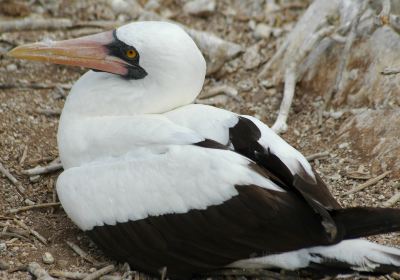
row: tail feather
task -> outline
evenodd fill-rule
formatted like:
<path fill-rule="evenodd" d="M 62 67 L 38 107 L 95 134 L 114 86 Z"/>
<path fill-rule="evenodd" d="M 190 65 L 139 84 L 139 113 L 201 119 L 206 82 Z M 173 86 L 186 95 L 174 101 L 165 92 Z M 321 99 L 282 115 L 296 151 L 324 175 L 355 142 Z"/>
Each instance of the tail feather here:
<path fill-rule="evenodd" d="M 351 208 L 332 210 L 332 216 L 340 231 L 343 239 L 353 239 L 361 237 L 392 232 L 396 231 L 400 231 L 400 209 L 390 208 L 377 208 L 359 207 Z"/>
<path fill-rule="evenodd" d="M 357 239 L 353 240 L 346 240 L 332 246 L 325 246 L 315 247 L 308 249 L 310 256 L 310 262 L 308 267 L 319 270 L 333 271 L 336 273 L 357 272 L 361 272 L 375 274 L 383 274 L 400 271 L 400 249 L 377 244 L 364 240 Z"/>
<path fill-rule="evenodd" d="M 313 247 L 299 250 L 238 261 L 228 266 L 247 269 L 248 268 L 277 268 L 289 270 L 299 270 L 305 272 L 312 272 L 313 275 L 326 275 L 355 273 L 370 274 L 384 274 L 400 271 L 400 249 L 381 245 L 360 239 L 346 240 L 334 245 Z"/>

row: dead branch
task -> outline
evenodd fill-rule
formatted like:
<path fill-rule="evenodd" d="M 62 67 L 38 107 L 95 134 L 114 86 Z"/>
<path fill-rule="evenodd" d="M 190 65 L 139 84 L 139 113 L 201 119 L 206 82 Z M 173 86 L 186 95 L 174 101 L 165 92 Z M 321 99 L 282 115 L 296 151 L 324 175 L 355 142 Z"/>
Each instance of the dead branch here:
<path fill-rule="evenodd" d="M 291 61 L 286 69 L 285 74 L 285 82 L 283 98 L 281 104 L 278 115 L 277 119 L 271 128 L 278 134 L 287 131 L 287 120 L 295 91 L 295 87 L 298 79 L 298 66 L 301 62 L 307 56 L 317 43 L 327 36 L 333 33 L 335 27 L 331 26 L 321 27 L 316 33 L 310 35 L 307 41 L 306 39 L 304 45 L 299 50 L 294 57 L 291 58 Z"/>
<path fill-rule="evenodd" d="M 114 265 L 109 265 L 105 267 L 96 271 L 86 276 L 83 280 L 93 280 L 98 278 L 103 275 L 105 275 L 111 272 L 115 269 Z"/>
<path fill-rule="evenodd" d="M 0 21 L 0 33 L 9 32 L 21 31 L 44 30 L 58 30 L 75 28 L 84 27 L 96 27 L 104 29 L 111 29 L 117 27 L 123 23 L 116 21 L 73 21 L 69 19 L 63 18 L 47 18 L 45 19 L 29 18 L 18 20 L 12 20 Z"/>
<path fill-rule="evenodd" d="M 272 65 L 274 65 L 277 60 L 283 55 L 287 48 L 289 44 L 289 40 L 287 38 L 283 43 L 278 49 L 272 57 L 265 65 L 261 71 L 258 76 L 259 81 L 260 80 L 264 79 L 267 75 Z"/>
<path fill-rule="evenodd" d="M 61 110 L 59 109 L 43 108 L 45 109 L 40 108 L 38 109 L 35 110 L 35 111 L 40 114 L 43 114 L 47 116 L 60 116 L 61 112 Z"/>
<path fill-rule="evenodd" d="M 214 271 L 200 276 L 211 277 L 211 278 L 215 277 L 217 278 L 220 277 L 227 277 L 228 280 L 231 277 L 237 278 L 242 277 L 248 277 L 250 278 L 255 277 L 261 279 L 269 279 L 282 280 L 280 279 L 292 280 L 299 279 L 299 277 L 297 276 L 286 275 L 283 273 L 276 272 L 270 271 L 263 269 L 242 269 L 232 268 L 228 268 L 222 270 Z"/>
<path fill-rule="evenodd" d="M 28 239 L 28 238 L 21 235 L 17 233 L 7 232 L 0 232 L 0 239 L 5 238 L 3 237 L 17 238 L 21 240 L 28 241 L 26 242 L 30 242 L 32 241 Z"/>
<path fill-rule="evenodd" d="M 329 151 L 324 151 L 326 152 L 321 152 L 313 154 L 310 155 L 305 158 L 309 161 L 312 161 L 318 159 L 329 157 L 330 155 Z"/>
<path fill-rule="evenodd" d="M 205 99 L 209 98 L 222 94 L 224 94 L 234 99 L 239 102 L 241 101 L 240 97 L 238 95 L 238 90 L 233 87 L 226 85 L 219 85 L 212 88 L 205 93 L 200 96 L 199 99 Z"/>
<path fill-rule="evenodd" d="M 19 162 L 19 163 L 21 166 L 24 162 L 27 156 L 28 149 L 28 145 L 25 145 L 21 158 Z"/>
<path fill-rule="evenodd" d="M 19 220 L 15 219 L 13 219 L 14 222 L 21 227 L 26 230 L 30 232 L 29 233 L 35 237 L 41 242 L 46 245 L 47 245 L 47 241 L 46 238 L 45 238 L 36 231 L 27 226 L 26 224 Z"/>
<path fill-rule="evenodd" d="M 76 279 L 77 280 L 83 279 L 89 275 L 88 273 L 74 272 L 65 271 L 55 270 L 50 270 L 49 273 L 52 276 L 60 278 Z"/>
<path fill-rule="evenodd" d="M 343 196 L 351 194 L 362 190 L 366 188 L 375 184 L 384 178 L 389 174 L 391 173 L 391 171 L 387 171 L 374 178 L 372 178 L 364 183 L 357 186 L 348 191 L 341 195 Z"/>
<path fill-rule="evenodd" d="M 388 67 L 386 68 L 382 71 L 381 72 L 382 75 L 395 75 L 400 73 L 400 68 L 392 68 Z"/>
<path fill-rule="evenodd" d="M 56 280 L 48 274 L 47 271 L 42 268 L 39 264 L 35 262 L 32 262 L 28 264 L 27 268 L 28 272 L 35 276 L 37 280 Z"/>
<path fill-rule="evenodd" d="M 43 208 L 54 207 L 59 206 L 62 204 L 58 202 L 52 202 L 50 203 L 46 203 L 38 204 L 27 206 L 22 207 L 18 208 L 11 209 L 6 212 L 9 214 L 13 214 L 17 213 L 34 209 Z"/>
<path fill-rule="evenodd" d="M 30 169 L 22 171 L 23 174 L 30 176 L 45 174 L 54 172 L 59 170 L 63 168 L 62 164 L 60 163 L 53 163 L 55 164 L 50 164 L 46 166 L 42 167 L 37 167 Z"/>
<path fill-rule="evenodd" d="M 72 242 L 68 241 L 66 241 L 66 244 L 77 254 L 82 258 L 87 261 L 91 263 L 97 267 L 103 265 L 100 263 L 89 255 L 89 254 L 84 251 L 77 245 Z"/>
<path fill-rule="evenodd" d="M 324 97 L 324 102 L 320 110 L 319 119 L 319 123 L 322 124 L 322 114 L 326 109 L 330 102 L 333 96 L 342 88 L 343 80 L 343 74 L 346 67 L 348 63 L 350 55 L 350 51 L 354 41 L 357 35 L 357 29 L 360 20 L 366 9 L 367 9 L 368 1 L 360 1 L 362 2 L 355 17 L 353 19 L 351 23 L 351 28 L 346 40 L 346 42 L 342 54 L 339 64 L 335 82 L 334 86 L 329 90 L 327 92 Z"/>
<path fill-rule="evenodd" d="M 382 204 L 383 207 L 391 207 L 395 204 L 400 200 L 400 192 L 396 192 L 391 198 Z"/>
<path fill-rule="evenodd" d="M 0 173 L 1 173 L 8 179 L 9 179 L 12 184 L 17 187 L 18 191 L 23 194 L 24 192 L 25 194 L 25 189 L 13 175 L 0 163 Z"/>
<path fill-rule="evenodd" d="M 15 82 L 15 83 L 4 84 L 0 84 L 0 89 L 6 89 L 19 88 L 38 89 L 48 89 L 59 88 L 64 89 L 66 90 L 71 89 L 72 85 L 70 84 L 55 84 L 37 83 Z"/>

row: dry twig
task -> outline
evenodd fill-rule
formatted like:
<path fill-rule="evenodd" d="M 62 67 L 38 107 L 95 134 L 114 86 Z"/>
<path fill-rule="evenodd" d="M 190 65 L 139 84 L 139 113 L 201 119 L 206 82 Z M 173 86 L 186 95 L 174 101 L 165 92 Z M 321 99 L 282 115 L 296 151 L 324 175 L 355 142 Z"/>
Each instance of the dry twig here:
<path fill-rule="evenodd" d="M 14 214 L 20 212 L 26 211 L 39 208 L 45 208 L 59 206 L 62 204 L 58 202 L 52 202 L 50 203 L 46 203 L 38 204 L 27 206 L 22 207 L 18 208 L 11 209 L 6 212 L 9 214 Z"/>
<path fill-rule="evenodd" d="M 28 145 L 25 145 L 21 158 L 19 162 L 19 163 L 21 166 L 24 162 L 27 156 L 28 149 Z"/>
<path fill-rule="evenodd" d="M 24 193 L 25 191 L 24 187 L 23 187 L 15 177 L 0 163 L 0 173 L 1 173 L 8 179 L 9 179 L 12 184 L 17 187 L 17 188 L 20 193 Z"/>
<path fill-rule="evenodd" d="M 47 116 L 59 116 L 61 114 L 61 110 L 59 109 L 43 108 L 45 109 L 40 108 L 35 110 L 37 111 L 36 112 L 40 114 L 43 114 Z"/>
<path fill-rule="evenodd" d="M 39 264 L 35 262 L 32 262 L 28 264 L 27 268 L 28 272 L 35 276 L 37 280 L 56 280 L 48 274 L 47 271 L 42 268 Z"/>
<path fill-rule="evenodd" d="M 400 192 L 396 192 L 390 199 L 383 203 L 383 207 L 390 207 L 397 203 L 400 199 Z"/>
<path fill-rule="evenodd" d="M 306 158 L 308 161 L 312 161 L 318 159 L 329 157 L 330 154 L 329 151 L 324 151 L 326 152 L 321 152 L 309 155 L 310 156 L 306 156 Z"/>
<path fill-rule="evenodd" d="M 205 99 L 209 98 L 222 94 L 224 94 L 230 97 L 239 102 L 240 101 L 241 101 L 240 97 L 238 97 L 238 91 L 233 87 L 226 85 L 219 85 L 210 89 L 204 94 L 203 94 L 198 98 L 201 99 Z"/>
<path fill-rule="evenodd" d="M 364 183 L 359 185 L 344 193 L 342 196 L 351 194 L 362 190 L 366 188 L 375 184 L 384 178 L 389 174 L 391 173 L 391 171 L 387 171 L 374 178 L 372 178 Z"/>
<path fill-rule="evenodd" d="M 97 267 L 101 266 L 102 264 L 100 263 L 89 255 L 89 254 L 84 251 L 77 245 L 72 242 L 68 241 L 66 241 L 66 244 L 77 254 L 85 260 L 91 263 Z"/>
<path fill-rule="evenodd" d="M 283 98 L 280 107 L 277 119 L 271 128 L 277 133 L 285 132 L 287 129 L 287 120 L 295 91 L 295 87 L 298 79 L 298 66 L 305 57 L 307 57 L 310 52 L 317 43 L 327 36 L 333 33 L 335 27 L 331 26 L 327 26 L 321 28 L 316 32 L 310 35 L 310 37 L 306 40 L 303 45 L 292 59 L 285 71 L 285 82 Z"/>
<path fill-rule="evenodd" d="M 400 74 L 400 67 L 396 68 L 392 68 L 388 67 L 386 68 L 382 71 L 381 72 L 382 75 L 393 75 Z"/>
<path fill-rule="evenodd" d="M 63 168 L 61 163 L 54 163 L 46 166 L 42 167 L 41 166 L 26 170 L 22 171 L 23 174 L 31 176 L 45 174 L 57 171 Z"/>
<path fill-rule="evenodd" d="M 30 232 L 29 233 L 35 237 L 41 242 L 46 245 L 47 245 L 47 241 L 46 238 L 45 238 L 36 231 L 28 227 L 26 224 L 19 220 L 15 219 L 13 219 L 14 222 L 21 227 L 26 230 Z"/>
<path fill-rule="evenodd" d="M 103 275 L 107 274 L 111 272 L 115 269 L 114 265 L 109 265 L 105 267 L 96 271 L 86 276 L 83 280 L 93 280 L 98 278 Z"/>
<path fill-rule="evenodd" d="M 63 18 L 48 18 L 44 19 L 30 18 L 25 18 L 20 20 L 14 20 L 0 21 L 0 33 L 9 32 L 20 31 L 43 30 L 53 30 L 68 29 L 80 27 L 96 27 L 104 29 L 111 29 L 117 27 L 123 23 L 116 21 L 74 21 L 69 19 Z"/>
<path fill-rule="evenodd" d="M 350 56 L 350 51 L 354 41 L 357 35 L 357 28 L 360 20 L 366 9 L 367 9 L 368 1 L 361 1 L 360 6 L 356 15 L 353 19 L 351 23 L 351 28 L 346 40 L 342 54 L 339 64 L 335 82 L 334 86 L 329 90 L 327 92 L 324 97 L 324 102 L 320 110 L 319 119 L 319 123 L 322 124 L 322 117 L 323 113 L 326 109 L 330 102 L 333 96 L 338 92 L 339 92 L 342 87 L 343 81 L 343 74 L 346 67 L 348 63 Z"/>
<path fill-rule="evenodd" d="M 52 276 L 60 278 L 76 279 L 77 280 L 83 279 L 89 275 L 88 273 L 74 272 L 65 271 L 55 270 L 50 270 L 49 273 Z"/>

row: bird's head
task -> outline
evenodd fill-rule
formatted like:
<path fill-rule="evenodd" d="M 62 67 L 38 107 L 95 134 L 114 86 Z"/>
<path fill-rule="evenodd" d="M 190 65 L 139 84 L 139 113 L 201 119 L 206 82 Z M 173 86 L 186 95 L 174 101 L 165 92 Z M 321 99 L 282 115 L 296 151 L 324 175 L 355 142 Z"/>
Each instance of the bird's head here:
<path fill-rule="evenodd" d="M 206 67 L 204 58 L 191 37 L 179 26 L 171 23 L 163 22 L 149 22 L 136 22 L 125 25 L 111 31 L 69 40 L 41 42 L 19 46 L 9 52 L 9 55 L 17 58 L 68 65 L 85 67 L 96 71 L 105 72 L 113 74 L 113 79 L 128 81 L 130 85 L 141 84 L 146 84 L 154 90 L 162 92 L 174 91 L 176 95 L 183 94 L 178 91 L 185 91 L 191 102 L 200 91 L 203 85 Z M 159 85 L 158 90 L 153 85 Z"/>

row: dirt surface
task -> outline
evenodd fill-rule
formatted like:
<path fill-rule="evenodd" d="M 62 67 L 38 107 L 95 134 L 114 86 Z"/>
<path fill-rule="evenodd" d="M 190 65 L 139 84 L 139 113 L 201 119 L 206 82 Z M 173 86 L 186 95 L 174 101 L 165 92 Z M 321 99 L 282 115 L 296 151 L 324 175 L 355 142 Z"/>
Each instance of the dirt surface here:
<path fill-rule="evenodd" d="M 0 176 L 0 279 L 33 279 L 26 271 L 13 271 L 34 260 L 47 270 L 54 269 L 87 272 L 94 270 L 94 265 L 75 254 L 65 242 L 70 241 L 78 245 L 99 262 L 109 262 L 88 238 L 69 220 L 61 207 L 37 209 L 11 214 L 8 210 L 31 205 L 57 201 L 54 185 L 59 172 L 33 177 L 23 175 L 22 171 L 40 165 L 46 165 L 58 156 L 56 139 L 58 116 L 44 114 L 41 110 L 46 109 L 61 110 L 68 90 L 59 90 L 56 85 L 71 85 L 86 70 L 17 60 L 5 56 L 5 52 L 15 45 L 49 38 L 58 40 L 101 29 L 78 27 L 69 29 L 7 32 L 0 34 L 0 161 L 18 180 L 27 191 L 24 195 L 19 194 L 16 188 L 7 178 Z M 241 101 L 223 95 L 201 100 L 239 113 L 253 115 L 270 125 L 275 120 L 281 99 L 282 85 L 266 87 L 265 83 L 257 81 L 256 77 L 265 62 L 271 57 L 279 43 L 307 6 L 307 1 L 283 1 L 279 5 L 280 10 L 272 12 L 265 6 L 264 1 L 254 1 L 249 6 L 238 0 L 227 0 L 217 1 L 216 10 L 205 17 L 192 16 L 182 12 L 183 0 L 148 1 L 139 1 L 143 7 L 148 2 L 159 3 L 160 7 L 146 8 L 192 28 L 211 32 L 226 40 L 240 44 L 246 50 L 255 44 L 259 46 L 260 64 L 250 69 L 244 69 L 246 57 L 242 54 L 226 63 L 220 70 L 206 79 L 204 92 L 217 85 L 224 84 L 237 88 Z M 318 106 L 322 103 L 319 97 L 298 88 L 289 119 L 289 129 L 282 137 L 306 155 L 322 152 L 329 152 L 329 156 L 313 161 L 313 165 L 343 206 L 367 205 L 372 206 L 382 206 L 397 190 L 398 182 L 389 176 L 362 191 L 344 196 L 346 191 L 380 174 L 372 174 L 370 163 L 350 149 L 352 139 L 338 138 L 338 131 L 350 113 L 334 118 L 325 116 L 322 125 L 318 125 Z M 83 21 L 100 20 L 130 20 L 129 15 L 117 15 L 107 1 L 28 1 L 0 1 L 0 20 L 16 19 L 22 16 L 52 18 L 66 18 Z M 255 39 L 253 27 L 262 22 L 272 27 L 273 33 L 269 38 Z M 400 245 L 399 233 L 372 238 L 380 243 Z M 47 244 L 42 243 L 14 221 L 21 221 L 48 240 Z M 50 252 L 56 261 L 52 264 L 44 264 L 42 258 L 45 252 Z M 49 89 L 34 89 L 36 83 L 49 85 Z M 1 266 L 7 269 L 1 272 Z M 393 207 L 400 207 L 399 202 Z"/>

